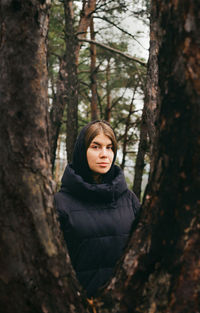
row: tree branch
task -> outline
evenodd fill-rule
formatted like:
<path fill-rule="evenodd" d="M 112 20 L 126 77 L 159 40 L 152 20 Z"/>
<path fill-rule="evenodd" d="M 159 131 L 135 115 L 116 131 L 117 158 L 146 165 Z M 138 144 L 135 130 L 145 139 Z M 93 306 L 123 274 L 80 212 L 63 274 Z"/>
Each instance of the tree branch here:
<path fill-rule="evenodd" d="M 120 55 L 125 58 L 140 64 L 141 65 L 146 67 L 146 63 L 143 61 L 137 58 L 130 55 L 126 54 L 119 50 L 106 45 L 96 41 L 89 39 L 84 39 L 78 38 L 79 41 L 86 42 L 90 43 L 95 44 L 100 47 L 107 50 L 115 53 Z"/>
<path fill-rule="evenodd" d="M 112 25 L 122 32 L 126 34 L 135 40 L 142 48 L 146 50 L 146 48 L 144 48 L 142 44 L 135 38 L 135 36 L 119 26 L 115 23 L 111 21 L 105 17 L 101 17 L 96 15 L 95 17 L 94 15 L 94 18 L 103 20 L 111 25 Z"/>

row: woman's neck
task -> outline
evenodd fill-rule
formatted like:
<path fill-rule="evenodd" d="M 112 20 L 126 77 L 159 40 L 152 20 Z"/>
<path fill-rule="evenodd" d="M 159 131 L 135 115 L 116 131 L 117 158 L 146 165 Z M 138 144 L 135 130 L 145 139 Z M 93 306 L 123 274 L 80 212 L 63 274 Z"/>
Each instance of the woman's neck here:
<path fill-rule="evenodd" d="M 92 176 L 95 183 L 99 184 L 102 183 L 102 175 L 100 174 L 93 174 Z"/>

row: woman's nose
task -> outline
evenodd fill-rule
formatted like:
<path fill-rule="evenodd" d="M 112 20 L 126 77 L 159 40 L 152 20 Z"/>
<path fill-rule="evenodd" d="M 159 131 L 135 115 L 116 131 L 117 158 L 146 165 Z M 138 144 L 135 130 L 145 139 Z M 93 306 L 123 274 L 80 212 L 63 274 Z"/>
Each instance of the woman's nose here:
<path fill-rule="evenodd" d="M 106 148 L 102 148 L 100 151 L 100 157 L 106 157 L 107 155 L 107 149 Z"/>

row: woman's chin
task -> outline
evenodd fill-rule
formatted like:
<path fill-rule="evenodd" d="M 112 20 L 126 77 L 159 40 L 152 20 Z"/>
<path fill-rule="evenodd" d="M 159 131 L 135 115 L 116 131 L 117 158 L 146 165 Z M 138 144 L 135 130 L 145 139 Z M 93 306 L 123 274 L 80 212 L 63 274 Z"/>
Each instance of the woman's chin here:
<path fill-rule="evenodd" d="M 106 174 L 109 170 L 111 168 L 99 168 L 101 169 L 97 169 L 94 173 L 98 175 L 101 174 Z"/>

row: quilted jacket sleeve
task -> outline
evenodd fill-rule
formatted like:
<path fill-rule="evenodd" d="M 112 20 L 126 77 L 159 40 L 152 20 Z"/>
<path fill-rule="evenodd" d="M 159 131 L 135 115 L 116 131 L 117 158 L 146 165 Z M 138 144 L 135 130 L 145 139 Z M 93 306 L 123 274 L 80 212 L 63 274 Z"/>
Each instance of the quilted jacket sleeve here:
<path fill-rule="evenodd" d="M 132 200 L 133 209 L 135 217 L 137 217 L 138 213 L 139 213 L 141 206 L 141 205 L 138 198 L 137 197 L 134 192 L 129 190 L 130 192 L 130 193 Z"/>

